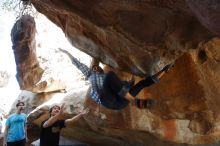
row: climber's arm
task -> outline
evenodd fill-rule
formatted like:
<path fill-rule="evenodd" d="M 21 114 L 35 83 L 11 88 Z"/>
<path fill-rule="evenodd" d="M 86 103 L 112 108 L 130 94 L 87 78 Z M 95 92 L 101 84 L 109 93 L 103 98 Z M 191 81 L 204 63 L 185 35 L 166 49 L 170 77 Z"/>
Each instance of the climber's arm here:
<path fill-rule="evenodd" d="M 68 56 L 71 60 L 74 65 L 88 78 L 90 75 L 92 71 L 91 69 L 84 64 L 82 63 L 68 52 L 68 51 L 62 49 L 58 49 L 61 51 L 67 55 L 68 55 Z"/>

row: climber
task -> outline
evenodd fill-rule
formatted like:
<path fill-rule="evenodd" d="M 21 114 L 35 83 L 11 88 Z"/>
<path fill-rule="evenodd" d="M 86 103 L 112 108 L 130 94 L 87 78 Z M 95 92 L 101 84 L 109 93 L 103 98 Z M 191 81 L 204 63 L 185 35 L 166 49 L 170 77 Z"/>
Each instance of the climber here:
<path fill-rule="evenodd" d="M 104 73 L 103 69 L 98 65 L 93 65 L 91 69 L 85 65 L 80 62 L 67 51 L 62 49 L 58 49 L 68 55 L 72 62 L 84 75 L 91 83 L 91 90 L 90 95 L 92 99 L 106 107 L 115 110 L 119 110 L 124 108 L 131 102 L 135 103 L 135 105 L 139 108 L 147 108 L 151 106 L 155 103 L 154 100 L 150 99 L 136 99 L 135 96 L 144 88 L 158 82 L 161 77 L 173 67 L 173 64 L 166 65 L 162 70 L 152 76 L 147 77 L 143 80 L 139 81 L 136 85 L 132 85 L 134 84 L 134 80 L 128 81 L 122 81 L 117 77 L 115 73 L 111 71 L 107 73 Z"/>

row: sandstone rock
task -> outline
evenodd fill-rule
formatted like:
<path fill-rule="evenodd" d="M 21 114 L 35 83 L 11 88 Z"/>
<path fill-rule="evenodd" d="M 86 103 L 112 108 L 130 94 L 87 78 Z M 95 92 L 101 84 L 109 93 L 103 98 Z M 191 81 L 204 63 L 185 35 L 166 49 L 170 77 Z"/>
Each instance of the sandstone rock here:
<path fill-rule="evenodd" d="M 197 19 L 192 13 L 185 1 L 177 0 L 164 2 L 160 0 L 151 1 L 147 0 L 134 1 L 130 0 L 122 1 L 117 1 L 111 0 L 107 1 L 103 0 L 87 1 L 78 0 L 73 2 L 56 0 L 50 1 L 45 0 L 41 1 L 32 0 L 31 2 L 38 11 L 42 13 L 61 28 L 74 46 L 93 57 L 100 59 L 104 63 L 116 68 L 133 73 L 137 75 L 150 74 L 157 65 L 157 63 L 167 63 L 173 61 L 187 51 L 198 46 L 199 42 L 207 40 L 213 36 Z"/>
<path fill-rule="evenodd" d="M 56 78 L 57 74 L 60 74 L 47 69 L 50 67 L 46 66 L 42 67 L 41 65 L 43 61 L 45 66 L 48 62 L 45 63 L 46 58 L 37 58 L 36 49 L 36 43 L 35 38 L 36 28 L 34 18 L 29 15 L 24 15 L 15 23 L 12 29 L 11 34 L 13 46 L 13 50 L 14 52 L 17 70 L 17 74 L 16 76 L 21 90 L 26 90 L 38 93 L 45 92 L 49 92 L 53 91 L 62 90 L 66 87 L 64 83 L 58 78 Z M 51 54 L 51 55 L 55 56 L 55 54 Z"/>

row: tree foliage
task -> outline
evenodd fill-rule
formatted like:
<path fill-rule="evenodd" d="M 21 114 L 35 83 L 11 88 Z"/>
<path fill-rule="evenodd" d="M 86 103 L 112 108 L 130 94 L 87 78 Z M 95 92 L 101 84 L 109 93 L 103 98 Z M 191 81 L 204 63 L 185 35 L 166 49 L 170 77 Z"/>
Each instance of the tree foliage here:
<path fill-rule="evenodd" d="M 0 10 L 3 11 L 9 11 L 9 12 L 13 11 L 16 17 L 18 18 L 23 15 L 25 14 L 29 14 L 33 13 L 33 11 L 32 6 L 29 0 L 0 0 Z"/>
<path fill-rule="evenodd" d="M 7 11 L 14 11 L 12 10 L 16 9 L 16 7 L 19 3 L 21 1 L 17 0 L 1 0 L 0 5 L 1 5 L 1 9 Z"/>

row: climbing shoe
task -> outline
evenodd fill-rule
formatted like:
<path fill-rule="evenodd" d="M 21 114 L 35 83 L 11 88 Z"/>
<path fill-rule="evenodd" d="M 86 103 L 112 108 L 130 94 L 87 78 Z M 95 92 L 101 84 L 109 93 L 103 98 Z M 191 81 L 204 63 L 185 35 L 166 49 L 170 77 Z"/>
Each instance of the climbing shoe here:
<path fill-rule="evenodd" d="M 147 108 L 149 108 L 156 104 L 156 100 L 150 99 L 135 99 L 135 104 L 138 108 L 142 109 Z"/>

